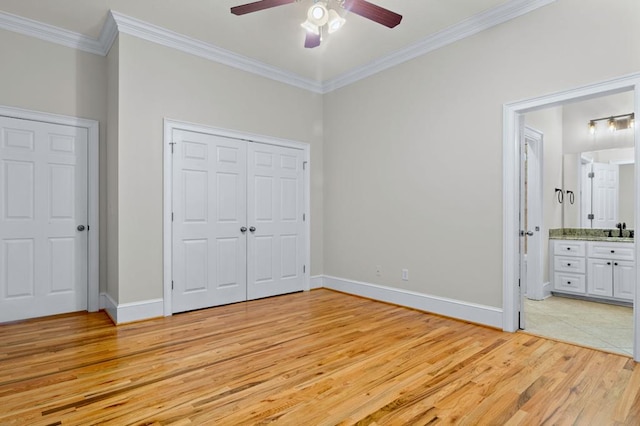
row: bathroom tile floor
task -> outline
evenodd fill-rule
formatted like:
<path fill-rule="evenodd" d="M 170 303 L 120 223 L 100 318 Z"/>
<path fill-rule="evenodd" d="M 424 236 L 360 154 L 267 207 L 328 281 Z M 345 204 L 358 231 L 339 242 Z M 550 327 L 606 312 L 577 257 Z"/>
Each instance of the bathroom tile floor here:
<path fill-rule="evenodd" d="M 633 308 L 553 296 L 541 301 L 525 299 L 525 332 L 549 338 L 630 356 L 633 356 Z"/>

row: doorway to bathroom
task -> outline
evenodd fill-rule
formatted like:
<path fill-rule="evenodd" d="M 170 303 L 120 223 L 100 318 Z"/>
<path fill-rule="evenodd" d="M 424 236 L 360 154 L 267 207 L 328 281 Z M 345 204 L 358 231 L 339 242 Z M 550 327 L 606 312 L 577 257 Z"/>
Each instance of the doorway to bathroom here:
<path fill-rule="evenodd" d="M 638 215 L 635 164 L 637 156 L 635 142 L 638 129 L 634 125 L 635 112 L 638 108 L 639 74 L 561 93 L 505 105 L 505 162 L 504 329 L 511 332 L 521 328 L 529 333 L 627 355 L 637 354 L 634 347 L 638 332 L 638 314 L 633 308 L 637 301 L 638 271 L 634 264 L 638 252 L 632 235 Z M 531 218 L 529 205 L 523 200 L 532 190 L 533 181 L 522 176 L 528 171 L 523 162 L 530 154 L 530 147 L 523 143 L 526 126 L 538 131 L 545 143 L 541 158 L 542 176 L 538 183 L 542 198 L 542 218 L 540 226 Z M 542 251 L 540 267 L 530 263 L 530 240 L 535 234 L 538 225 Z M 593 171 L 601 165 L 607 165 L 607 182 L 594 183 Z M 531 267 L 538 267 L 538 278 L 532 278 Z"/>

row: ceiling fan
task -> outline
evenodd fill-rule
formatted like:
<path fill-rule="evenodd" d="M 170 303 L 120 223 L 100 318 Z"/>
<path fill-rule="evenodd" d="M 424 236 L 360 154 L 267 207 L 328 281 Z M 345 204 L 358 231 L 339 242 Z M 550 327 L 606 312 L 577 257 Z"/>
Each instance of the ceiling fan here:
<path fill-rule="evenodd" d="M 313 0 L 313 5 L 308 9 L 307 18 L 301 25 L 306 31 L 305 48 L 314 48 L 321 44 L 323 28 L 330 34 L 336 31 L 344 25 L 345 19 L 338 14 L 336 10 L 329 6 L 333 3 L 337 3 L 343 9 L 393 29 L 401 22 L 403 16 L 364 0 Z M 262 0 L 230 8 L 233 15 L 242 15 L 292 3 L 301 0 Z"/>

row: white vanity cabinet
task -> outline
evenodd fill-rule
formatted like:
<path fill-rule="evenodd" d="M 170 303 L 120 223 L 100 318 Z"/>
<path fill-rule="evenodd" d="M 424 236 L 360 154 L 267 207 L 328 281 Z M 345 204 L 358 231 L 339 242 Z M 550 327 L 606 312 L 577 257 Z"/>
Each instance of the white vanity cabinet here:
<path fill-rule="evenodd" d="M 585 295 L 586 288 L 586 279 L 585 275 L 586 269 L 586 261 L 585 257 L 586 249 L 586 244 L 584 241 L 562 240 L 553 240 L 553 285 L 554 291 Z"/>
<path fill-rule="evenodd" d="M 587 279 L 587 291 L 588 295 L 627 300 L 633 300 L 635 284 L 635 276 L 634 245 L 629 243 L 597 242 L 587 242 L 587 262 L 588 266 Z"/>
<path fill-rule="evenodd" d="M 635 275 L 634 244 L 626 242 L 611 242 L 568 240 L 551 240 L 551 251 L 552 284 L 554 292 L 580 295 L 589 297 L 629 301 L 633 300 L 635 285 Z"/>

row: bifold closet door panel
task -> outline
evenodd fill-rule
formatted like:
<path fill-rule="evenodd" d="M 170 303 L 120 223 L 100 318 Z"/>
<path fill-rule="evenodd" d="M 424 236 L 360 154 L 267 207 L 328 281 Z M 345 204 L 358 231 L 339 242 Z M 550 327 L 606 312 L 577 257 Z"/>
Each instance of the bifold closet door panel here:
<path fill-rule="evenodd" d="M 247 142 L 207 134 L 178 130 L 174 130 L 173 179 L 173 281 L 172 308 L 174 313 L 243 301 L 247 299 L 246 274 L 247 236 L 241 229 L 246 226 Z"/>
<path fill-rule="evenodd" d="M 247 289 L 248 299 L 254 299 L 303 290 L 304 279 L 303 268 L 305 244 L 304 240 L 303 203 L 304 192 L 303 181 L 303 152 L 297 149 L 250 143 L 248 147 L 248 215 L 247 222 L 250 230 L 247 241 L 248 247 Z"/>

